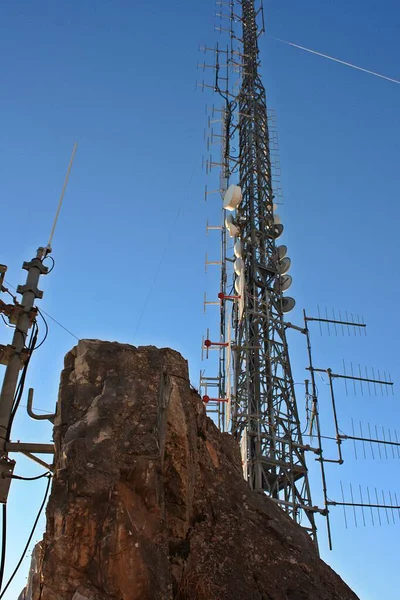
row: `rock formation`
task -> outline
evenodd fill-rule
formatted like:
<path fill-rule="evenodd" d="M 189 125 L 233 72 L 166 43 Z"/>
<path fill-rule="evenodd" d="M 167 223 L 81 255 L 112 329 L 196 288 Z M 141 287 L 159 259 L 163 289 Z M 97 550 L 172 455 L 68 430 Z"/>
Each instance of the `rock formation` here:
<path fill-rule="evenodd" d="M 242 476 L 239 449 L 231 436 L 220 432 L 206 414 L 200 397 L 190 385 L 186 361 L 176 351 L 89 340 L 80 342 L 66 357 L 62 376 L 54 433 L 55 449 L 55 474 L 47 510 L 47 525 L 44 541 L 35 549 L 36 567 L 30 578 L 29 600 L 357 600 L 356 596 L 318 556 L 308 535 L 265 495 L 251 491 Z"/>

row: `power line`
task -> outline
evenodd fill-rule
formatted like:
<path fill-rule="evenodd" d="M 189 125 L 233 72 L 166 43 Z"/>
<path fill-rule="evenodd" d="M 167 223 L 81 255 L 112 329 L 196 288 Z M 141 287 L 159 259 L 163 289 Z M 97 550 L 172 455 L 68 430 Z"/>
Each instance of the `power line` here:
<path fill-rule="evenodd" d="M 15 395 L 11 413 L 10 418 L 7 429 L 7 440 L 10 440 L 12 426 L 19 406 L 21 401 L 24 388 L 27 371 L 32 354 L 34 350 L 37 339 L 38 333 L 38 326 L 35 320 L 31 335 L 28 347 L 29 352 L 28 357 L 23 367 L 23 368 Z"/>
<path fill-rule="evenodd" d="M 160 260 L 152 282 L 145 300 L 133 337 L 135 339 L 139 329 L 150 299 L 153 290 L 161 270 L 161 268 L 165 259 L 167 252 L 169 246 L 173 237 L 175 228 L 181 213 L 186 197 L 187 191 L 190 185 L 194 175 L 195 171 L 195 167 L 194 167 L 187 185 L 183 197 L 183 199 L 177 210 L 174 221 L 170 230 L 170 233 L 165 246 L 161 254 Z"/>
<path fill-rule="evenodd" d="M 45 409 L 39 408 L 35 406 L 35 411 L 37 412 L 41 412 L 47 414 L 51 413 L 52 411 L 48 410 L 50 409 Z M 27 405 L 20 404 L 19 406 L 22 408 L 27 408 Z"/>
<path fill-rule="evenodd" d="M 40 475 L 31 477 L 27 477 L 15 475 L 12 475 L 11 478 L 14 479 L 24 481 L 33 481 L 38 480 L 45 477 L 51 476 L 51 472 L 47 472 Z"/>
<path fill-rule="evenodd" d="M 2 315 L 4 314 L 0 314 L 0 316 L 2 320 L 6 326 L 7 327 L 13 329 L 16 327 L 12 325 L 8 324 L 4 316 Z"/>
<path fill-rule="evenodd" d="M 36 350 L 42 346 L 48 337 L 49 329 L 47 322 L 44 317 L 40 309 L 38 309 L 38 313 L 41 317 L 44 323 L 45 327 L 45 334 L 42 340 L 38 345 L 33 347 L 32 351 L 35 350 Z"/>
<path fill-rule="evenodd" d="M 44 507 L 46 503 L 48 493 L 50 488 L 51 480 L 52 479 L 50 475 L 47 475 L 48 479 L 44 497 L 41 505 L 38 512 L 31 531 L 26 544 L 24 548 L 20 558 L 17 564 L 6 585 L 2 591 L 0 595 L 0 600 L 3 598 L 5 593 L 13 580 L 21 565 L 24 559 L 29 546 L 35 531 L 37 524 L 39 520 Z M 3 527 L 6 522 L 6 519 L 3 523 Z"/>
<path fill-rule="evenodd" d="M 48 313 L 45 310 L 41 309 L 42 314 L 43 313 L 60 327 L 68 333 L 77 340 L 79 341 L 81 338 L 80 338 L 73 333 L 58 321 Z"/>
<path fill-rule="evenodd" d="M 54 258 L 50 255 L 47 255 L 43 260 L 42 262 L 44 262 L 44 260 L 49 259 L 52 261 L 52 265 L 50 269 L 48 270 L 47 274 L 50 274 L 53 270 L 55 267 L 55 262 Z"/>
<path fill-rule="evenodd" d="M 41 309 L 41 312 L 44 314 L 64 330 L 77 340 L 79 341 L 81 339 L 77 336 L 58 321 L 48 313 L 45 310 Z M 4 280 L 6 284 L 16 291 L 16 289 L 11 283 L 6 280 Z"/>

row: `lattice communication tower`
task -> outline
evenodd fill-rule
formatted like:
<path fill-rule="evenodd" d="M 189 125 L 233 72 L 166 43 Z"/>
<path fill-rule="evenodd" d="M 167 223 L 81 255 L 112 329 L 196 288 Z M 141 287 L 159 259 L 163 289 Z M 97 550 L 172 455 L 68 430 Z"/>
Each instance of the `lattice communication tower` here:
<path fill-rule="evenodd" d="M 226 47 L 203 48 L 205 53 L 215 53 L 215 63 L 199 65 L 205 70 L 209 67 L 215 71 L 215 82 L 210 85 L 203 82 L 202 87 L 210 87 L 224 99 L 222 109 L 213 109 L 209 123 L 221 122 L 219 134 L 212 127 L 208 143 L 221 142 L 221 159 L 216 163 L 210 154 L 206 161 L 207 173 L 217 166 L 220 170 L 220 193 L 223 199 L 223 226 L 207 228 L 221 230 L 221 279 L 218 297 L 220 304 L 220 336 L 213 342 L 209 335 L 203 342 L 203 349 L 207 354 L 214 349 L 219 352 L 219 371 L 217 377 L 207 377 L 202 372 L 200 381 L 208 407 L 218 413 L 219 426 L 231 432 L 240 440 L 245 477 L 253 489 L 265 492 L 307 530 L 316 543 L 315 513 L 324 511 L 312 505 L 305 454 L 308 447 L 303 443 L 288 348 L 284 315 L 295 306 L 294 299 L 283 295 L 292 282 L 287 272 L 290 266 L 286 246 L 276 243 L 283 231 L 274 203 L 274 162 L 271 156 L 271 141 L 265 91 L 260 74 L 258 39 L 264 30 L 263 4 L 256 8 L 254 0 L 219 2 L 220 31 L 228 35 Z M 209 388 L 217 388 L 217 397 L 211 397 Z"/>

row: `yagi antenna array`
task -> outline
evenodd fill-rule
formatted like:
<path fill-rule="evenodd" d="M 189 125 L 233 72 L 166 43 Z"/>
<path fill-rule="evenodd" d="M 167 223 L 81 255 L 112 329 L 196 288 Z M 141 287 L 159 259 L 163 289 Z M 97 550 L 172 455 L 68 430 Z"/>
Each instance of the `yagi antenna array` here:
<path fill-rule="evenodd" d="M 305 381 L 306 397 L 306 412 L 309 431 L 306 436 L 317 438 L 319 455 L 317 459 L 320 464 L 329 546 L 332 547 L 329 513 L 330 507 L 342 506 L 347 524 L 346 508 L 352 507 L 355 522 L 357 526 L 357 510 L 361 511 L 362 521 L 366 524 L 365 511 L 369 509 L 373 524 L 377 521 L 381 522 L 381 511 L 392 514 L 400 509 L 396 495 L 393 500 L 391 493 L 387 502 L 383 492 L 382 499 L 377 496 L 375 501 L 371 501 L 369 488 L 363 491 L 359 486 L 359 498 L 355 499 L 352 483 L 349 488 L 349 497 L 345 497 L 342 486 L 342 500 L 333 500 L 328 496 L 327 479 L 325 469 L 326 463 L 344 464 L 345 458 L 342 446 L 345 441 L 352 441 L 355 458 L 360 454 L 365 458 L 389 458 L 391 453 L 393 458 L 400 458 L 400 443 L 396 431 L 376 427 L 372 428 L 370 424 L 362 425 L 361 420 L 356 428 L 352 419 L 352 433 L 346 433 L 341 427 L 335 387 L 335 382 L 344 381 L 347 396 L 349 392 L 348 385 L 352 384 L 354 394 L 367 392 L 371 395 L 378 390 L 383 394 L 393 388 L 393 383 L 386 373 L 382 377 L 379 370 L 359 366 L 356 370 L 350 362 L 350 369 L 343 361 L 343 372 L 335 372 L 329 368 L 318 368 L 313 366 L 309 325 L 316 321 L 327 326 L 365 328 L 365 324 L 353 320 L 340 321 L 333 312 L 333 320 L 328 315 L 315 317 L 310 317 L 303 310 L 304 328 L 293 327 L 306 335 L 309 360 L 308 370 L 312 381 Z M 320 376 L 329 389 L 331 409 L 331 416 L 334 428 L 334 436 L 326 436 L 322 434 L 319 412 L 319 394 L 316 382 L 316 375 Z M 323 443 L 326 438 L 336 441 L 337 456 L 327 456 Z M 360 446 L 361 453 L 357 453 L 357 446 Z"/>
<path fill-rule="evenodd" d="M 317 307 L 318 317 L 306 316 L 307 320 L 310 321 L 318 322 L 321 337 L 326 332 L 328 336 L 335 335 L 349 336 L 353 335 L 356 336 L 367 335 L 366 326 L 363 317 L 345 311 L 330 309 L 329 311 L 326 306 L 322 311 L 318 305 Z"/>
<path fill-rule="evenodd" d="M 355 367 L 351 361 L 348 365 L 343 359 L 343 374 L 337 376 L 344 380 L 346 395 L 353 393 L 357 396 L 357 391 L 363 395 L 365 391 L 369 395 L 373 394 L 377 396 L 378 392 L 382 395 L 389 396 L 389 389 L 394 394 L 393 381 L 392 383 L 390 373 L 383 371 L 381 375 L 381 370 L 365 366 L 362 368 L 360 364 Z M 352 381 L 352 386 L 348 386 L 348 380 Z"/>
<path fill-rule="evenodd" d="M 350 370 L 348 365 L 346 373 L 346 364 L 343 360 L 343 373 L 335 373 L 329 368 L 325 369 L 321 368 L 308 367 L 307 370 L 312 370 L 316 373 L 321 374 L 327 374 L 330 386 L 334 379 L 343 380 L 345 385 L 346 395 L 347 397 L 353 388 L 354 395 L 356 395 L 358 390 L 363 396 L 365 390 L 371 396 L 373 391 L 377 396 L 377 389 L 381 391 L 381 395 L 389 395 L 389 389 L 391 389 L 393 395 L 393 382 L 391 381 L 390 374 L 384 372 L 382 377 L 379 369 L 377 369 L 377 374 L 375 374 L 375 369 L 371 367 L 370 370 L 371 376 L 369 376 L 367 367 L 362 368 L 359 363 L 356 369 L 350 361 Z M 348 388 L 348 381 L 352 382 L 352 388 Z"/>
<path fill-rule="evenodd" d="M 352 520 L 356 528 L 361 522 L 364 527 L 369 523 L 381 526 L 386 523 L 395 525 L 400 522 L 400 504 L 396 493 L 388 492 L 367 486 L 354 486 L 351 482 L 346 488 L 340 481 L 341 493 L 341 501 L 335 501 L 328 500 L 327 505 L 333 507 L 342 506 L 344 519 L 346 530 L 349 525 L 348 512 L 351 508 Z"/>
<path fill-rule="evenodd" d="M 352 430 L 352 435 L 341 434 L 340 437 L 343 441 L 348 440 L 353 440 L 354 457 L 357 461 L 358 458 L 387 459 L 400 459 L 400 440 L 396 430 L 375 425 L 371 427 L 371 423 L 363 424 L 360 420 L 356 426 L 351 418 Z M 362 451 L 357 451 L 357 446 L 361 446 Z"/>

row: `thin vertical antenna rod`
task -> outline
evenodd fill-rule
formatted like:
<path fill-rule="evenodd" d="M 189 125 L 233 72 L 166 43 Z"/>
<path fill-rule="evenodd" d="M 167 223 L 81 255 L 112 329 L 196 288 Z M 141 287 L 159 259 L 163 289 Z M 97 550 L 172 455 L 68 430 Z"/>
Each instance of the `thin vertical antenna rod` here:
<path fill-rule="evenodd" d="M 70 172 L 72 167 L 76 152 L 77 148 L 77 142 L 75 142 L 69 164 L 61 193 L 56 213 L 50 235 L 46 250 L 48 253 L 51 252 L 51 247 L 52 241 L 57 223 L 59 216 L 63 200 L 68 183 Z"/>

